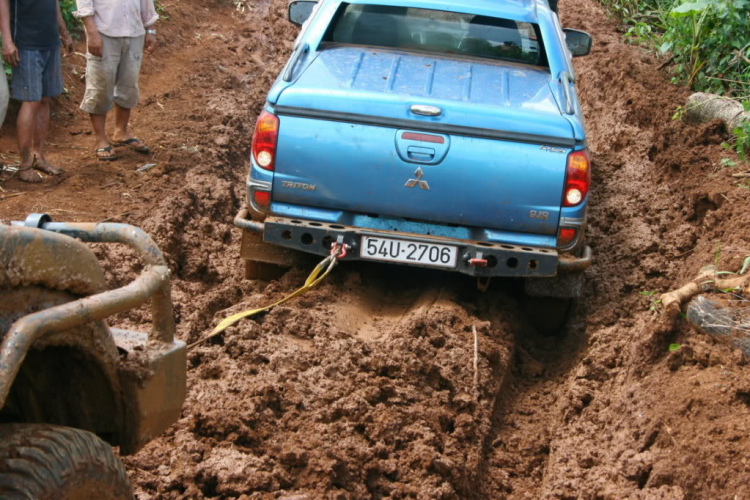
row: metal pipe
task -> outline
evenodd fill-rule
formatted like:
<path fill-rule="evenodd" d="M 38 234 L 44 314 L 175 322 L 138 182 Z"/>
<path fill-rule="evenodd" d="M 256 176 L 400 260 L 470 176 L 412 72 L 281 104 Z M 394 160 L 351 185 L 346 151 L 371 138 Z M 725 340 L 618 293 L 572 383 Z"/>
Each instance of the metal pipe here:
<path fill-rule="evenodd" d="M 68 330 L 97 320 L 101 320 L 115 314 L 136 308 L 161 292 L 169 282 L 169 269 L 165 266 L 153 266 L 131 283 L 123 287 L 81 299 L 25 316 L 14 323 L 0 345 L 0 371 L 3 375 L 0 379 L 0 407 L 4 406 L 12 384 L 24 360 L 27 353 L 34 343 L 46 334 Z M 160 340 L 172 343 L 172 338 Z M 157 323 L 154 319 L 155 334 Z"/>
<path fill-rule="evenodd" d="M 152 339 L 167 343 L 173 343 L 175 329 L 173 307 L 171 299 L 171 292 L 170 273 L 165 259 L 161 251 L 150 236 L 139 228 L 131 225 L 115 223 L 64 223 L 52 222 L 50 217 L 45 214 L 30 214 L 24 222 L 12 222 L 13 226 L 31 227 L 59 233 L 89 243 L 117 243 L 124 244 L 138 252 L 148 266 L 156 266 L 165 268 L 164 277 L 161 286 L 151 292 L 152 326 Z"/>
<path fill-rule="evenodd" d="M 558 263 L 558 270 L 561 272 L 577 272 L 587 270 L 592 264 L 592 247 L 586 246 L 582 257 L 570 260 L 560 259 Z"/>
<path fill-rule="evenodd" d="M 90 243 L 118 243 L 125 244 L 137 251 L 148 265 L 166 265 L 166 261 L 161 251 L 149 235 L 139 228 L 128 224 L 112 223 L 74 223 L 52 222 L 48 217 L 32 214 L 23 222 L 13 222 L 11 225 L 37 228 L 59 233 Z"/>
<path fill-rule="evenodd" d="M 261 223 L 252 221 L 247 219 L 248 213 L 248 207 L 243 207 L 238 213 L 234 220 L 234 225 L 239 228 L 245 230 L 256 233 L 263 233 L 264 229 L 264 225 Z"/>

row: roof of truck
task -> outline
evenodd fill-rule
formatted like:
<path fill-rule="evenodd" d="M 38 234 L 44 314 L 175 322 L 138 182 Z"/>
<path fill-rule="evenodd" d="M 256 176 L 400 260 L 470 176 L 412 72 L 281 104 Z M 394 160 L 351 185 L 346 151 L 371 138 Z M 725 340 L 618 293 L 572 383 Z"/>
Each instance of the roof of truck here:
<path fill-rule="evenodd" d="M 483 15 L 494 17 L 500 17 L 529 22 L 537 22 L 538 17 L 537 12 L 538 7 L 547 8 L 546 2 L 538 0 L 344 0 L 350 3 L 377 4 L 382 5 L 411 7 Z"/>

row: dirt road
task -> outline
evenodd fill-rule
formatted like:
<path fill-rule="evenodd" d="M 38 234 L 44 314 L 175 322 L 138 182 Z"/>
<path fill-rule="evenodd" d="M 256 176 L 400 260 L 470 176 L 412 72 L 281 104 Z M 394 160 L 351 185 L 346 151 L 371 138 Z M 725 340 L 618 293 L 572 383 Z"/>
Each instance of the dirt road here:
<path fill-rule="evenodd" d="M 660 63 L 644 50 L 624 43 L 615 26 L 594 0 L 561 1 L 564 25 L 590 31 L 596 40 L 592 56 L 577 60 L 578 85 L 586 116 L 595 173 L 589 236 L 597 261 L 587 275 L 587 290 L 563 338 L 540 338 L 523 320 L 510 289 L 480 293 L 466 277 L 380 266 L 344 265 L 321 288 L 256 320 L 248 320 L 190 354 L 189 393 L 181 421 L 136 456 L 124 458 L 141 499 L 235 498 L 332 499 L 386 498 L 631 499 L 750 499 L 750 377 L 744 356 L 680 324 L 663 328 L 641 292 L 666 291 L 694 276 L 702 265 L 716 261 L 722 269 L 737 270 L 750 249 L 748 195 L 720 164 L 726 132 L 714 124 L 695 129 L 670 119 L 687 94 L 656 69 Z M 135 131 L 158 147 L 153 170 L 139 174 L 135 168 L 152 160 L 131 155 L 111 166 L 92 162 L 85 118 L 75 111 L 82 61 L 68 61 L 66 80 L 72 97 L 58 106 L 53 155 L 69 173 L 33 188 L 11 180 L 2 185 L 7 191 L 25 194 L 0 202 L 2 218 L 22 217 L 31 210 L 47 210 L 60 220 L 120 220 L 138 224 L 153 235 L 171 261 L 179 336 L 193 342 L 229 313 L 264 304 L 298 287 L 310 269 L 295 269 L 271 284 L 243 280 L 238 254 L 239 235 L 230 222 L 242 202 L 250 135 L 265 92 L 287 57 L 295 32 L 285 20 L 285 0 L 254 4 L 244 13 L 223 2 L 187 0 L 168 6 L 163 50 L 147 67 Z M 138 264 L 130 254 L 97 248 L 113 285 L 129 280 Z M 145 309 L 119 318 L 124 327 L 142 324 L 149 316 Z M 478 386 L 474 386 L 474 327 L 478 334 Z M 7 152 L 13 131 L 7 126 L 1 144 Z"/>

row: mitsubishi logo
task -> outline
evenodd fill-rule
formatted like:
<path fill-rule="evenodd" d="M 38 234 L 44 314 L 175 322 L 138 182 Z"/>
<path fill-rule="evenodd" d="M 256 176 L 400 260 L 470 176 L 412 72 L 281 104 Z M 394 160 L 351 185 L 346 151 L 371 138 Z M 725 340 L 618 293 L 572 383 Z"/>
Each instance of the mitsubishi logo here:
<path fill-rule="evenodd" d="M 406 182 L 405 187 L 409 188 L 413 188 L 419 184 L 420 189 L 430 190 L 429 184 L 425 181 L 421 180 L 424 175 L 423 171 L 420 166 L 414 173 L 416 179 L 411 179 Z"/>

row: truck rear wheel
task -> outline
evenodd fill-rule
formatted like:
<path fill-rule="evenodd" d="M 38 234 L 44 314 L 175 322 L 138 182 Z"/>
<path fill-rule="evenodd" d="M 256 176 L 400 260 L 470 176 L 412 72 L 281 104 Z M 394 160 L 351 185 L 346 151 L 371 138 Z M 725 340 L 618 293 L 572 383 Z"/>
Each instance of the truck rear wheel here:
<path fill-rule="evenodd" d="M 86 500 L 95 498 L 105 500 L 133 500 L 132 488 L 122 462 L 115 456 L 111 447 L 92 433 L 67 427 L 39 424 L 10 424 L 0 426 L 0 498 L 11 500 Z"/>
<path fill-rule="evenodd" d="M 521 301 L 523 309 L 526 319 L 533 328 L 540 334 L 544 336 L 551 337 L 561 334 L 567 322 L 571 308 L 573 303 L 572 299 L 545 297 L 538 297 L 524 296 Z"/>

